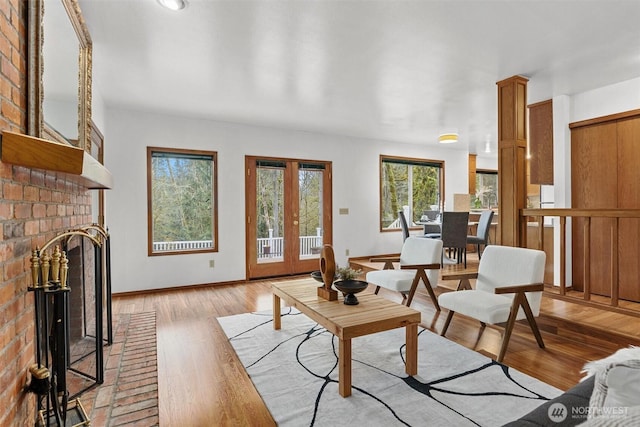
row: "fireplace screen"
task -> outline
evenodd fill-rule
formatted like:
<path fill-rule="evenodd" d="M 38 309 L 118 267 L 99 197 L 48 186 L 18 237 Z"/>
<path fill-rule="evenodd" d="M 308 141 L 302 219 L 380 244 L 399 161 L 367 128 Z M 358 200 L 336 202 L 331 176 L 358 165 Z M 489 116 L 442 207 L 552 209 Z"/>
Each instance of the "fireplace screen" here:
<path fill-rule="evenodd" d="M 103 347 L 112 343 L 110 263 L 110 236 L 105 229 L 96 224 L 81 229 L 65 232 L 50 240 L 42 248 L 33 250 L 31 258 L 31 268 L 33 285 L 28 289 L 34 293 L 36 348 L 36 361 L 30 368 L 31 375 L 30 390 L 38 396 L 38 424 L 48 426 L 61 426 L 73 420 L 73 425 L 82 425 L 84 410 L 77 396 L 103 382 L 104 372 Z"/>

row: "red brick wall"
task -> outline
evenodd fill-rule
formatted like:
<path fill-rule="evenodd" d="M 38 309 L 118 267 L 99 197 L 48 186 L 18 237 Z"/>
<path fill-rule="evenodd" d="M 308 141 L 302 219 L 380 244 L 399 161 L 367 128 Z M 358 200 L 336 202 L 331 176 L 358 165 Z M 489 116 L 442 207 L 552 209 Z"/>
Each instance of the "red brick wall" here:
<path fill-rule="evenodd" d="M 91 193 L 53 173 L 16 166 L 0 162 L 0 425 L 33 425 L 35 418 L 35 397 L 31 394 L 24 394 L 23 389 L 28 379 L 28 366 L 35 362 L 34 351 L 34 326 L 33 295 L 26 290 L 30 284 L 29 259 L 31 251 L 62 231 L 91 223 Z M 0 0 L 0 131 L 7 130 L 26 133 L 27 102 L 26 0 Z"/>

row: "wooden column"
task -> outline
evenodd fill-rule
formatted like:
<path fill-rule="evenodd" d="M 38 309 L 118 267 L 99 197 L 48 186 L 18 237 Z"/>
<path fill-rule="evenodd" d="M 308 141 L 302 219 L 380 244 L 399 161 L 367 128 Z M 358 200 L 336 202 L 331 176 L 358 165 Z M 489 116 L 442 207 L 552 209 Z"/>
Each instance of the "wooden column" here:
<path fill-rule="evenodd" d="M 477 158 L 477 154 L 468 154 L 468 165 L 469 185 L 468 183 L 469 189 L 469 194 L 474 195 L 475 197 L 476 187 L 476 176 Z"/>
<path fill-rule="evenodd" d="M 515 76 L 496 83 L 498 87 L 498 173 L 499 211 L 500 225 L 499 230 L 501 244 L 511 246 L 524 246 L 526 242 L 526 224 L 522 223 L 520 216 L 520 210 L 526 208 L 526 154 L 527 136 L 526 117 L 527 79 L 520 76 Z"/>

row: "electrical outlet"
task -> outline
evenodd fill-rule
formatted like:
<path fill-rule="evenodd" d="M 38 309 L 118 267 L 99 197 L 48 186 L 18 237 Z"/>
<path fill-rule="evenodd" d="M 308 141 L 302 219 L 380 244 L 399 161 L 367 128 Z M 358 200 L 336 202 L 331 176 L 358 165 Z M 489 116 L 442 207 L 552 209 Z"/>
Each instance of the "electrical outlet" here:
<path fill-rule="evenodd" d="M 349 213 L 349 209 L 347 208 L 339 208 L 339 215 L 348 215 Z"/>
<path fill-rule="evenodd" d="M 349 249 L 346 249 L 345 252 L 345 256 L 349 256 L 349 251 L 350 253 Z"/>
<path fill-rule="evenodd" d="M 209 266 L 210 268 L 214 268 L 215 264 L 215 260 L 211 259 L 210 261 L 209 259 Z"/>

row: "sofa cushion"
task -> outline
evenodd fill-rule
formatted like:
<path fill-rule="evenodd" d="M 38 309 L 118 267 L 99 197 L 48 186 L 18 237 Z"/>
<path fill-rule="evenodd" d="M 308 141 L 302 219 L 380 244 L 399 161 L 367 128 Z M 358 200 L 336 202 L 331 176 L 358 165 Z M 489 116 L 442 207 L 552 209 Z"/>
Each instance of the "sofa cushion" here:
<path fill-rule="evenodd" d="M 592 411 L 589 417 L 597 417 L 620 418 L 629 407 L 640 406 L 640 360 L 635 359 L 611 364 L 605 370 L 598 372 L 595 376 L 595 381 L 594 390 L 591 397 L 590 404 Z"/>
<path fill-rule="evenodd" d="M 519 419 L 505 425 L 511 427 L 555 426 L 566 427 L 578 425 L 586 421 L 588 414 L 590 398 L 593 390 L 595 377 L 591 376 L 559 396 L 546 402 Z"/>
<path fill-rule="evenodd" d="M 581 372 L 588 376 L 595 375 L 599 372 L 602 372 L 606 370 L 608 366 L 614 363 L 624 362 L 635 359 L 640 359 L 640 347 L 630 346 L 627 348 L 623 348 L 618 350 L 614 353 L 604 358 L 586 363 Z"/>

